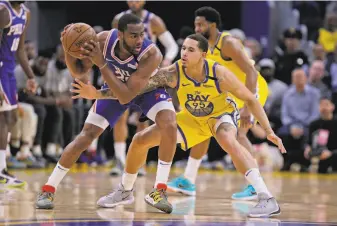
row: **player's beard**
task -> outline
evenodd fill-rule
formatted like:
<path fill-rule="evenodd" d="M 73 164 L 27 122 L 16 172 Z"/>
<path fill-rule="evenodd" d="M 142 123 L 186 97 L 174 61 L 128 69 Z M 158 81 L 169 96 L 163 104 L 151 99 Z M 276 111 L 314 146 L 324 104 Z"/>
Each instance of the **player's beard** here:
<path fill-rule="evenodd" d="M 129 53 L 134 54 L 134 53 L 131 47 L 127 44 L 125 40 L 123 39 L 122 41 L 124 49 L 126 49 Z"/>
<path fill-rule="evenodd" d="M 201 34 L 208 40 L 210 37 L 210 31 L 208 30 L 202 33 Z"/>

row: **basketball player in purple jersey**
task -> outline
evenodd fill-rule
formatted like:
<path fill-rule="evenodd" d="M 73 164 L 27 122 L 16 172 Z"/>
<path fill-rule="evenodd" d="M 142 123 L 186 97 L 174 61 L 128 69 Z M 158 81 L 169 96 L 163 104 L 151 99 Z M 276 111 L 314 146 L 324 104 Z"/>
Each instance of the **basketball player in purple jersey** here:
<path fill-rule="evenodd" d="M 28 63 L 28 59 L 24 49 L 25 35 L 30 17 L 30 11 L 23 5 L 24 1 L 6 1 L 0 0 L 0 82 L 0 123 L 1 127 L 0 132 L 0 184 L 11 187 L 22 187 L 25 183 L 22 181 L 18 180 L 7 172 L 6 157 L 6 149 L 8 145 L 9 134 L 16 122 L 17 100 L 17 95 L 16 80 L 14 74 L 14 70 L 16 65 L 15 60 L 15 55 L 17 55 L 18 60 L 26 74 L 28 78 L 27 85 L 27 91 L 35 92 L 36 86 L 33 73 Z"/>
<path fill-rule="evenodd" d="M 170 65 L 178 53 L 178 46 L 174 39 L 172 35 L 167 29 L 165 24 L 161 18 L 148 10 L 144 9 L 145 1 L 127 1 L 128 6 L 129 10 L 124 11 L 115 16 L 112 22 L 112 28 L 117 28 L 119 18 L 125 14 L 131 13 L 137 16 L 142 19 L 144 26 L 144 34 L 146 38 L 152 40 L 155 44 L 158 39 L 161 44 L 165 47 L 165 54 L 164 59 L 161 64 L 161 66 L 166 66 Z M 127 122 L 129 111 L 126 111 L 120 118 L 116 123 L 114 130 L 119 132 L 113 133 L 114 139 L 114 148 L 117 165 L 111 170 L 110 174 L 118 176 L 122 174 L 125 163 L 126 149 L 126 142 L 128 135 L 128 129 Z M 149 121 L 140 120 L 143 122 L 137 122 L 137 132 L 138 132 L 144 129 L 148 126 Z M 140 177 L 146 174 L 145 168 L 141 168 L 138 174 Z M 141 113 L 136 108 L 131 110 L 136 110 L 133 114 L 137 114 L 138 119 Z"/>
<path fill-rule="evenodd" d="M 130 106 L 138 106 L 146 116 L 159 125 L 163 137 L 160 144 L 159 151 L 159 158 L 156 181 L 154 188 L 149 195 L 152 199 L 159 200 L 156 207 L 161 210 L 167 212 L 172 212 L 172 205 L 167 201 L 166 190 L 166 185 L 170 170 L 173 157 L 175 153 L 177 136 L 176 133 L 177 128 L 174 108 L 170 97 L 163 87 L 141 95 L 138 95 L 145 87 L 148 83 L 150 77 L 158 71 L 158 68 L 162 60 L 162 56 L 159 50 L 151 40 L 144 38 L 144 26 L 140 18 L 132 14 L 125 14 L 120 19 L 118 23 L 118 30 L 104 31 L 98 34 L 98 46 L 86 43 L 85 47 L 82 51 L 84 55 L 90 56 L 94 50 L 97 57 L 79 60 L 66 53 L 66 61 L 67 65 L 74 77 L 82 77 L 82 80 L 94 63 L 98 66 L 106 83 L 103 87 L 109 92 L 109 87 L 118 99 L 97 100 L 94 104 L 86 120 L 83 130 L 75 140 L 66 147 L 58 163 L 38 197 L 36 203 L 36 208 L 49 209 L 54 207 L 53 201 L 55 192 L 60 182 L 79 157 L 82 152 L 88 148 L 92 141 L 98 137 L 109 125 L 113 127 L 118 119 Z M 133 174 L 128 174 L 123 177 L 125 187 L 119 185 L 118 189 L 120 196 L 108 197 L 123 200 L 124 204 L 133 203 L 133 196 L 129 196 L 133 184 L 137 177 L 137 173 Z M 82 68 L 77 66 L 82 63 Z"/>

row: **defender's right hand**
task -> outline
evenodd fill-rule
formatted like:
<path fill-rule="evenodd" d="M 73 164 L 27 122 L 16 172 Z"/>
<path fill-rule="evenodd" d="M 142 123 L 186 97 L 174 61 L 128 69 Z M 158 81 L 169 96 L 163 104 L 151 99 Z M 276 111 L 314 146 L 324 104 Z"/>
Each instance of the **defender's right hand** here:
<path fill-rule="evenodd" d="M 74 94 L 76 94 L 78 95 L 72 96 L 72 99 L 76 99 L 81 98 L 92 100 L 97 98 L 96 97 L 97 91 L 95 87 L 88 82 L 87 84 L 84 83 L 78 79 L 76 79 L 74 80 L 78 83 L 72 83 L 71 85 L 77 89 L 73 89 L 69 90 Z"/>

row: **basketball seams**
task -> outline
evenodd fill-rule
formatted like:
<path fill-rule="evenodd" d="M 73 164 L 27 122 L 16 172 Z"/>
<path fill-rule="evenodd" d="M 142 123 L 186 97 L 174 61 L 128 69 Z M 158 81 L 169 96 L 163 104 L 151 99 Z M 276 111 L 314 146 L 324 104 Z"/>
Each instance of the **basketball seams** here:
<path fill-rule="evenodd" d="M 71 46 L 70 44 L 67 50 L 67 52 L 69 52 L 72 45 L 85 33 L 90 29 L 92 28 L 90 27 L 89 27 L 79 35 L 71 44 Z M 71 32 L 71 30 L 68 31 Z"/>

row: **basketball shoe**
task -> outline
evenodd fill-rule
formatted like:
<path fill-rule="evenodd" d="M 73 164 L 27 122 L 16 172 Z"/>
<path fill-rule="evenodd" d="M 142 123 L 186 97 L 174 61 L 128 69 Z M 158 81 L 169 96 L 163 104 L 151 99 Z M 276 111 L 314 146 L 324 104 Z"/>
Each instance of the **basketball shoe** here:
<path fill-rule="evenodd" d="M 101 207 L 110 208 L 117 207 L 115 206 L 121 205 L 125 205 L 132 204 L 134 201 L 133 190 L 128 191 L 124 189 L 123 185 L 120 182 L 117 189 L 111 193 L 107 195 L 102 197 L 97 201 L 97 205 Z"/>
<path fill-rule="evenodd" d="M 169 191 L 178 192 L 187 195 L 191 196 L 195 196 L 196 195 L 196 191 L 195 184 L 193 184 L 186 178 L 182 176 L 178 176 L 180 177 L 175 178 L 170 182 L 167 185 Z"/>
<path fill-rule="evenodd" d="M 168 202 L 167 197 L 166 188 L 167 190 L 167 185 L 165 184 L 158 184 L 156 188 L 153 188 L 153 189 L 149 194 L 145 196 L 145 202 L 151 206 L 162 211 L 166 213 L 171 213 L 173 209 L 171 204 Z"/>
<path fill-rule="evenodd" d="M 53 200 L 54 202 L 55 188 L 53 187 L 48 185 L 44 185 L 42 188 L 42 190 L 38 195 L 36 202 L 36 208 L 41 209 L 53 209 L 54 207 L 54 205 Z"/>
<path fill-rule="evenodd" d="M 257 194 L 253 186 L 251 185 L 247 185 L 243 190 L 243 191 L 235 193 L 232 195 L 232 199 L 237 200 L 244 200 L 246 201 L 253 200 L 257 199 Z"/>
<path fill-rule="evenodd" d="M 3 169 L 0 173 L 0 179 L 1 177 L 0 184 L 1 184 L 5 187 L 11 188 L 21 188 L 25 186 L 26 182 L 19 180 L 14 176 L 8 173 L 7 169 Z"/>
<path fill-rule="evenodd" d="M 273 197 L 269 197 L 267 194 L 263 193 L 259 193 L 258 196 L 258 201 L 257 205 L 250 210 L 248 216 L 257 218 L 258 217 L 268 217 L 280 214 L 281 210 L 275 198 Z"/>

